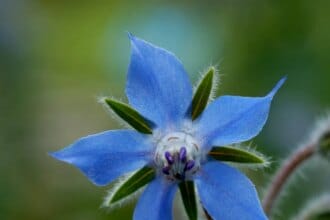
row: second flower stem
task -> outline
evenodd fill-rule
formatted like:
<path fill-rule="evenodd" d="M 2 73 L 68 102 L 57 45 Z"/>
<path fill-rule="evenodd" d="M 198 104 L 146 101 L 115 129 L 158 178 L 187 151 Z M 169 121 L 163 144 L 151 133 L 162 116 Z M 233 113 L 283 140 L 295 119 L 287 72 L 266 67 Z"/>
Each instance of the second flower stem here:
<path fill-rule="evenodd" d="M 316 144 L 309 144 L 299 149 L 295 152 L 292 155 L 282 166 L 278 171 L 275 176 L 271 184 L 263 201 L 263 206 L 264 210 L 267 215 L 270 215 L 273 205 L 287 180 L 290 176 L 295 170 L 301 164 L 306 160 L 312 156 L 316 150 Z"/>

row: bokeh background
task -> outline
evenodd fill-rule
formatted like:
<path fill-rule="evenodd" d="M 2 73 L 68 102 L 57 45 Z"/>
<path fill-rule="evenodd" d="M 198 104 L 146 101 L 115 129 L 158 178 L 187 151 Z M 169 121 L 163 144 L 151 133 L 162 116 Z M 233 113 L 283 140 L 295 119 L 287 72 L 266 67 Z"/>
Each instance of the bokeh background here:
<path fill-rule="evenodd" d="M 126 74 L 130 52 L 127 31 L 173 52 L 182 60 L 193 82 L 197 80 L 200 72 L 211 64 L 218 64 L 222 76 L 218 94 L 261 96 L 267 93 L 282 76 L 287 75 L 288 79 L 274 100 L 267 126 L 253 142 L 261 152 L 271 157 L 273 162 L 271 167 L 262 171 L 247 171 L 247 175 L 256 183 L 261 196 L 274 170 L 287 155 L 306 139 L 317 118 L 325 114 L 330 105 L 330 1 L 304 0 L 283 1 L 180 1 L 113 1 L 15 0 L 0 0 L 0 219 L 67 220 L 102 219 L 131 219 L 134 203 L 109 213 L 99 207 L 109 187 L 96 187 L 74 168 L 50 158 L 46 153 L 64 147 L 79 137 L 109 129 L 120 128 L 120 124 L 112 119 L 97 102 L 96 98 L 101 95 L 108 95 L 126 100 L 124 92 Z M 278 207 L 276 219 L 286 219 L 298 212 L 310 198 L 321 195 L 330 190 L 330 165 L 319 158 L 306 163 L 291 183 Z M 180 211 L 176 207 L 177 219 L 181 219 Z"/>

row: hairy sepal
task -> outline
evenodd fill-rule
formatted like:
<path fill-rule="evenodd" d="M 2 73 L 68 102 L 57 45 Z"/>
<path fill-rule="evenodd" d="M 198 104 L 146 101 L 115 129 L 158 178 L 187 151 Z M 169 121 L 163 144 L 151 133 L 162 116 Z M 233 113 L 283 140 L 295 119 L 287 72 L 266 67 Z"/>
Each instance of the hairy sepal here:
<path fill-rule="evenodd" d="M 209 157 L 210 155 L 213 159 L 225 162 L 230 162 L 245 165 L 252 168 L 268 167 L 270 163 L 269 158 L 265 157 L 265 156 L 249 146 L 234 145 L 234 146 L 213 147 L 212 150 L 208 153 Z"/>
<path fill-rule="evenodd" d="M 179 186 L 180 192 L 183 204 L 189 220 L 197 220 L 197 209 L 196 196 L 194 184 L 192 181 L 184 181 L 179 184 Z"/>
<path fill-rule="evenodd" d="M 193 120 L 197 118 L 203 111 L 207 105 L 208 103 L 212 98 L 217 85 L 218 78 L 217 75 L 217 71 L 215 67 L 211 66 L 202 76 L 196 88 L 191 105 L 190 109 L 191 113 L 191 117 Z"/>
<path fill-rule="evenodd" d="M 138 131 L 142 133 L 148 134 L 152 134 L 152 128 L 155 127 L 153 122 L 152 122 L 144 117 L 138 112 L 134 109 L 128 105 L 112 98 L 105 97 L 100 100 L 103 104 L 109 108 L 119 117 L 127 123 L 132 127 Z"/>
<path fill-rule="evenodd" d="M 132 200 L 136 195 L 140 193 L 143 188 L 152 180 L 153 180 L 155 176 L 155 172 L 154 169 L 146 166 L 139 170 L 125 177 L 118 181 L 118 182 L 109 192 L 107 196 L 106 196 L 102 206 L 105 207 L 112 209 L 116 207 L 126 203 Z"/>

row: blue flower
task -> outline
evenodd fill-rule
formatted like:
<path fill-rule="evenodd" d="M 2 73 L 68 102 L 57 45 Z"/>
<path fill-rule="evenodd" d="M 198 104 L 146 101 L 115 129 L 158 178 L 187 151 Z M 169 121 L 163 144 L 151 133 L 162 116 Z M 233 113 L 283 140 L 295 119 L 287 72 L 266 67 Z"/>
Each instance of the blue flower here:
<path fill-rule="evenodd" d="M 106 185 L 127 173 L 146 167 L 150 167 L 155 171 L 155 175 L 140 197 L 134 212 L 134 220 L 172 220 L 172 203 L 179 184 L 185 181 L 194 181 L 201 203 L 208 213 L 214 219 L 267 219 L 261 207 L 255 187 L 248 178 L 235 168 L 211 158 L 208 154 L 214 146 L 224 146 L 247 141 L 259 133 L 266 122 L 272 99 L 285 80 L 280 80 L 277 84 L 265 97 L 221 96 L 206 106 L 205 110 L 193 120 L 190 113 L 193 96 L 192 86 L 181 62 L 171 53 L 133 36 L 129 34 L 132 50 L 127 79 L 126 92 L 130 104 L 149 124 L 153 132 L 139 132 L 131 129 L 123 130 L 111 130 L 84 137 L 67 147 L 51 154 L 54 158 L 76 166 L 96 185 Z M 152 211 L 147 212 L 152 206 Z"/>

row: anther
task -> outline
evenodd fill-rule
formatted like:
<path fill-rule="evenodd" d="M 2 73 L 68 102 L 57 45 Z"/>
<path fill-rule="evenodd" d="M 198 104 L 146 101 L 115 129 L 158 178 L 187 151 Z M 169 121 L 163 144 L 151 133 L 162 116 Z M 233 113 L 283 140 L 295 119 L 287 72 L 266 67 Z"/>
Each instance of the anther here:
<path fill-rule="evenodd" d="M 195 161 L 193 160 L 189 160 L 185 165 L 184 171 L 188 171 L 192 169 L 195 165 Z"/>
<path fill-rule="evenodd" d="M 165 157 L 167 161 L 169 164 L 173 164 L 174 163 L 174 159 L 170 152 L 166 151 L 165 153 Z"/>
<path fill-rule="evenodd" d="M 187 162 L 186 161 L 186 156 L 187 152 L 185 147 L 181 147 L 180 149 L 179 156 L 179 160 L 183 163 Z"/>

